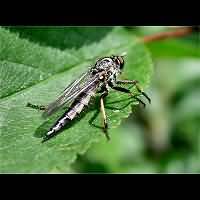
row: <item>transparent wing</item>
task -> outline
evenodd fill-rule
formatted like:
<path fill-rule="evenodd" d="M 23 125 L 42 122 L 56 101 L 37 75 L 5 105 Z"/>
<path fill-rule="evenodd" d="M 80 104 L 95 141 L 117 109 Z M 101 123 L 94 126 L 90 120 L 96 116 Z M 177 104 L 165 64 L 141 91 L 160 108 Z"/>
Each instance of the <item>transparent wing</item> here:
<path fill-rule="evenodd" d="M 54 113 L 64 105 L 65 105 L 72 102 L 71 101 L 75 99 L 78 95 L 89 87 L 96 81 L 98 76 L 95 76 L 91 78 L 90 73 L 91 72 L 87 72 L 83 74 L 82 74 L 80 78 L 72 82 L 70 85 L 65 88 L 63 92 L 54 102 L 50 103 L 44 111 L 43 115 L 41 116 L 46 117 L 47 117 Z"/>
<path fill-rule="evenodd" d="M 80 83 L 84 82 L 84 81 L 87 77 L 89 74 L 90 73 L 86 72 L 85 73 L 80 76 L 80 77 L 75 80 L 65 88 L 61 95 L 61 96 L 64 95 L 66 96 L 67 95 L 75 89 L 75 88 L 80 87 Z"/>

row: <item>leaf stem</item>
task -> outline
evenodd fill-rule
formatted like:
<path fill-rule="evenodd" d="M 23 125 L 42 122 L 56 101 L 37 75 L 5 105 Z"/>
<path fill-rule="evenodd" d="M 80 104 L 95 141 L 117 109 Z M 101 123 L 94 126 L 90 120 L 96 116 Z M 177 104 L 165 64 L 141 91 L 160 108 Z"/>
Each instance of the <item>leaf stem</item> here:
<path fill-rule="evenodd" d="M 144 36 L 142 39 L 143 42 L 146 43 L 162 40 L 168 39 L 171 38 L 177 38 L 186 36 L 191 34 L 192 32 L 197 31 L 196 28 L 197 27 L 180 27 L 182 28 L 178 27 L 180 28 L 175 28 L 175 30 L 172 30 L 163 32 L 150 35 Z"/>

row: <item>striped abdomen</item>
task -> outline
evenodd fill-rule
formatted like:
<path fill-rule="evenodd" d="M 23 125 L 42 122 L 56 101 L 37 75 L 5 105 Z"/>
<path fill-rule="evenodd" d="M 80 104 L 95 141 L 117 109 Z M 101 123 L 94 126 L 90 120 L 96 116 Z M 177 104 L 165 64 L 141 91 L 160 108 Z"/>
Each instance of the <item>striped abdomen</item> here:
<path fill-rule="evenodd" d="M 85 91 L 78 96 L 67 111 L 62 115 L 52 127 L 47 133 L 43 141 L 45 141 L 51 138 L 52 137 L 61 129 L 68 123 L 74 119 L 77 115 L 81 113 L 84 108 L 84 107 L 88 105 L 92 96 L 94 96 L 94 95 L 96 91 L 96 86 L 94 86 Z"/>

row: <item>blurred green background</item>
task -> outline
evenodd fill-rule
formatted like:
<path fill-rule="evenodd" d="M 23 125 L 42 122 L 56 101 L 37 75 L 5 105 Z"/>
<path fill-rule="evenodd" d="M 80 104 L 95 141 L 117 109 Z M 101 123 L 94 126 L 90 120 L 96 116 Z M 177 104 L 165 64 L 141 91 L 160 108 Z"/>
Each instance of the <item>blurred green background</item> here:
<path fill-rule="evenodd" d="M 181 38 L 163 40 L 145 44 L 151 53 L 154 64 L 154 75 L 150 86 L 147 91 L 152 100 L 152 104 L 144 108 L 138 105 L 137 112 L 132 114 L 128 119 L 124 120 L 120 127 L 116 129 L 112 134 L 112 138 L 110 142 L 103 140 L 99 143 L 92 145 L 87 153 L 78 157 L 77 161 L 71 166 L 70 172 L 81 173 L 175 173 L 200 173 L 200 93 L 200 38 L 199 33 L 194 33 L 189 36 Z M 147 35 L 172 29 L 172 27 L 163 27 L 126 27 L 126 29 L 141 37 Z"/>

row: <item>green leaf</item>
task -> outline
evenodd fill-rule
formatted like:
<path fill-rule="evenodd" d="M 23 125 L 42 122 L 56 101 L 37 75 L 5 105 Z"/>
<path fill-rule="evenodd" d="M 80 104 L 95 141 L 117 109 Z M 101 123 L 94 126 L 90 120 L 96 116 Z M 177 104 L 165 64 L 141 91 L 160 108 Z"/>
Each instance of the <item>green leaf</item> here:
<path fill-rule="evenodd" d="M 78 118 L 63 130 L 61 134 L 45 143 L 41 143 L 41 134 L 44 134 L 57 118 L 62 110 L 47 120 L 42 119 L 39 111 L 26 107 L 27 101 L 34 104 L 45 105 L 55 99 L 66 86 L 88 68 L 88 65 L 93 64 L 98 57 L 127 52 L 125 68 L 122 77 L 128 79 L 134 79 L 139 80 L 141 85 L 145 88 L 148 86 L 152 72 L 152 60 L 146 48 L 134 37 L 121 27 L 114 28 L 80 28 L 70 27 L 68 28 L 40 28 L 32 29 L 28 28 L 24 29 L 14 28 L 8 29 L 0 28 L 0 99 L 0 172 L 43 172 L 66 171 L 71 163 L 75 161 L 77 154 L 83 154 L 90 147 L 92 143 L 105 139 L 101 129 L 94 126 L 88 123 L 97 113 L 98 115 L 93 124 L 101 127 L 101 117 L 98 113 L 99 108 L 98 95 L 93 104 Z M 111 130 L 119 125 L 123 119 L 128 117 L 132 110 L 132 106 L 137 104 L 126 95 L 112 91 L 106 101 L 109 128 Z"/>

